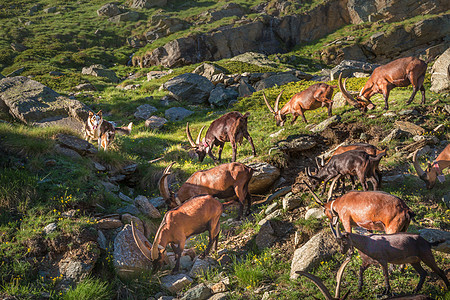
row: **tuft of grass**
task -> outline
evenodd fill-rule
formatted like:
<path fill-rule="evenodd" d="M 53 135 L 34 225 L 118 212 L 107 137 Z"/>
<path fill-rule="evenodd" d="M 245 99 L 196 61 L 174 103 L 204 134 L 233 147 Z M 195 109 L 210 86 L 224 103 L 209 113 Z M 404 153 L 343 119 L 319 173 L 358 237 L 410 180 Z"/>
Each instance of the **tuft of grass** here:
<path fill-rule="evenodd" d="M 86 299 L 84 300 L 92 299 L 101 300 L 106 299 L 110 299 L 112 294 L 112 289 L 111 285 L 107 282 L 99 279 L 90 278 L 86 278 L 74 288 L 70 288 L 62 297 L 63 300 L 79 300 Z"/>

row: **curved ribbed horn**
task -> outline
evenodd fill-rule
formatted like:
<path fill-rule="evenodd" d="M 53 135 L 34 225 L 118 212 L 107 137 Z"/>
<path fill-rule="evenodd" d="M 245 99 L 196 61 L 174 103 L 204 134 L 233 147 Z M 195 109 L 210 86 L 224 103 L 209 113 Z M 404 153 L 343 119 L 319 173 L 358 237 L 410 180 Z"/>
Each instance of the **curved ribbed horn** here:
<path fill-rule="evenodd" d="M 341 177 L 342 175 L 340 174 L 334 178 L 332 182 L 329 190 L 327 202 L 329 202 L 332 197 L 333 192 L 334 188 L 334 187 L 336 183 Z"/>
<path fill-rule="evenodd" d="M 161 233 L 162 228 L 165 226 L 166 222 L 166 220 L 165 215 L 158 229 L 153 242 L 151 250 L 151 256 L 152 260 L 154 260 L 158 259 L 159 255 L 158 254 L 158 249 L 159 249 L 163 250 L 164 248 L 158 243 L 160 243 Z"/>
<path fill-rule="evenodd" d="M 341 284 L 344 271 L 347 265 L 351 260 L 351 257 L 348 257 L 342 264 L 339 269 L 337 273 L 336 278 L 337 283 L 335 293 L 335 298 L 340 298 L 340 286 Z M 345 296 L 342 298 L 344 299 L 347 297 Z"/>
<path fill-rule="evenodd" d="M 340 72 L 338 82 L 339 84 L 339 88 L 341 92 L 344 96 L 347 101 L 348 102 L 352 105 L 357 107 L 361 106 L 360 105 L 347 90 L 346 91 L 345 85 L 347 78 L 344 82 L 344 85 L 342 82 L 342 72 L 341 74 Z"/>
<path fill-rule="evenodd" d="M 201 128 L 196 140 L 196 144 L 199 145 L 200 143 L 202 132 L 204 130 L 205 126 L 204 126 Z"/>
<path fill-rule="evenodd" d="M 279 101 L 284 91 L 284 88 L 277 97 L 275 103 L 275 105 L 274 110 L 275 108 L 275 113 L 279 111 Z"/>
<path fill-rule="evenodd" d="M 339 216 L 336 223 L 336 226 L 337 238 L 342 238 L 342 236 L 339 226 Z"/>
<path fill-rule="evenodd" d="M 271 106 L 270 105 L 268 101 L 264 92 L 263 93 L 263 97 L 267 107 L 268 107 L 271 113 L 275 114 L 275 112 Z"/>
<path fill-rule="evenodd" d="M 301 271 L 296 271 L 297 274 L 304 276 L 309 279 L 317 286 L 324 296 L 326 300 L 330 300 L 334 299 L 331 295 L 329 291 L 323 283 L 320 278 L 316 277 L 316 276 L 311 274 L 307 272 Z"/>
<path fill-rule="evenodd" d="M 322 206 L 324 205 L 323 201 L 321 201 L 319 197 L 314 193 L 309 185 L 304 181 L 301 182 L 306 185 L 308 190 L 310 191 L 318 204 Z"/>
<path fill-rule="evenodd" d="M 170 171 L 171 168 L 175 162 L 173 162 L 168 166 L 166 167 L 159 181 L 159 187 L 160 193 L 163 198 L 166 202 L 171 199 L 171 192 L 169 188 L 167 180 L 167 176 L 171 174 Z"/>
<path fill-rule="evenodd" d="M 418 151 L 421 149 L 417 150 L 416 150 L 413 155 L 413 164 L 416 171 L 419 176 L 422 180 L 427 181 L 427 173 L 423 171 L 417 159 Z"/>
<path fill-rule="evenodd" d="M 151 261 L 151 253 L 150 251 L 151 245 L 147 242 L 142 241 L 136 231 L 134 221 L 131 221 L 132 229 L 132 234 L 135 242 L 141 252 L 145 257 Z"/>
<path fill-rule="evenodd" d="M 186 131 L 187 137 L 192 147 L 196 147 L 197 146 L 194 142 L 192 136 L 190 132 L 189 125 L 189 124 L 187 121 L 186 127 Z"/>

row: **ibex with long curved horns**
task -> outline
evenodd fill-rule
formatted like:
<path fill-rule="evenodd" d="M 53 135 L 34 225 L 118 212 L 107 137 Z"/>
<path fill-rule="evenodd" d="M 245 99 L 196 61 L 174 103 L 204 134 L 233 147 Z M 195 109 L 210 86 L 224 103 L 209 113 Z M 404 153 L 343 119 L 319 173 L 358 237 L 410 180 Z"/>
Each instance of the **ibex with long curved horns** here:
<path fill-rule="evenodd" d="M 212 122 L 207 131 L 205 137 L 201 139 L 202 132 L 205 126 L 201 128 L 195 143 L 194 142 L 189 128 L 189 124 L 186 125 L 186 131 L 187 137 L 200 162 L 202 162 L 207 153 L 215 162 L 221 162 L 221 155 L 225 142 L 230 142 L 233 150 L 232 162 L 236 162 L 237 148 L 237 143 L 242 143 L 243 137 L 244 137 L 250 142 L 254 156 L 256 156 L 255 148 L 252 139 L 247 130 L 247 121 L 249 113 L 242 114 L 235 111 L 233 112 L 229 112 Z M 218 159 L 216 159 L 212 152 L 213 146 L 219 146 Z"/>
<path fill-rule="evenodd" d="M 209 252 L 215 242 L 215 250 L 217 250 L 217 246 L 220 229 L 220 217 L 223 211 L 223 205 L 211 195 L 196 196 L 180 206 L 167 212 L 164 217 L 160 225 L 151 248 L 139 238 L 135 231 L 134 223 L 132 223 L 132 231 L 135 242 L 143 255 L 153 262 L 154 269 L 158 268 L 165 260 L 165 247 L 170 244 L 175 254 L 176 259 L 176 263 L 172 272 L 178 271 L 180 266 L 180 260 L 187 238 L 193 235 L 209 231 L 209 242 L 207 247 L 201 257 L 205 257 Z"/>
<path fill-rule="evenodd" d="M 372 74 L 360 92 L 358 96 L 354 97 L 345 89 L 345 81 L 342 85 L 341 73 L 339 76 L 339 88 L 348 102 L 364 112 L 368 109 L 372 109 L 376 106 L 369 100 L 373 95 L 379 93 L 383 94 L 385 103 L 385 110 L 389 110 L 388 100 L 390 91 L 396 87 L 406 87 L 412 84 L 413 88 L 413 92 L 407 103 L 409 105 L 414 98 L 418 90 L 420 90 L 422 94 L 422 98 L 421 105 L 425 104 L 425 89 L 423 84 L 427 67 L 427 63 L 415 57 L 408 57 L 397 59 L 385 65 L 375 68 Z"/>
<path fill-rule="evenodd" d="M 208 194 L 220 198 L 226 198 L 236 196 L 238 197 L 240 206 L 238 218 L 242 217 L 245 203 L 247 203 L 246 215 L 250 213 L 251 197 L 248 186 L 253 174 L 253 169 L 241 163 L 234 162 L 232 163 L 223 164 L 207 170 L 203 170 L 193 173 L 179 189 L 175 195 L 169 188 L 167 177 L 170 173 L 170 169 L 174 163 L 170 164 L 164 171 L 159 183 L 159 189 L 161 195 L 170 208 L 176 207 L 195 196 Z"/>
<path fill-rule="evenodd" d="M 413 157 L 414 167 L 420 178 L 425 182 L 428 189 L 432 189 L 436 183 L 436 178 L 441 182 L 445 181 L 445 178 L 442 172 L 444 169 L 450 167 L 450 144 L 448 144 L 435 160 L 433 163 L 428 162 L 428 165 L 426 171 L 423 171 L 417 159 L 417 155 L 419 150 L 415 151 Z"/>
<path fill-rule="evenodd" d="M 313 85 L 312 85 L 303 91 L 296 94 L 279 110 L 279 101 L 284 90 L 282 90 L 275 100 L 274 110 L 270 105 L 264 93 L 263 94 L 264 100 L 271 113 L 274 115 L 277 126 L 283 126 L 286 120 L 286 116 L 289 114 L 293 114 L 292 125 L 299 116 L 301 116 L 304 122 L 308 123 L 303 113 L 308 110 L 314 110 L 321 107 L 327 107 L 328 111 L 328 117 L 331 117 L 332 113 L 332 108 L 333 100 L 332 102 L 333 89 L 338 86 L 331 86 L 324 83 L 318 83 Z"/>

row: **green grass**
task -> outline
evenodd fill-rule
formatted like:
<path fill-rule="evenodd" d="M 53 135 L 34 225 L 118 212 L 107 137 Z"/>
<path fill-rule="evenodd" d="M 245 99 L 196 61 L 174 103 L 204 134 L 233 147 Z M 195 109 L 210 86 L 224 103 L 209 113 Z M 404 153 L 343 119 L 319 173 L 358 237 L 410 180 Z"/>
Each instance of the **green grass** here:
<path fill-rule="evenodd" d="M 87 278 L 77 285 L 76 288 L 71 288 L 66 292 L 62 298 L 64 300 L 82 300 L 94 299 L 103 300 L 110 299 L 113 293 L 111 285 L 99 279 Z"/>

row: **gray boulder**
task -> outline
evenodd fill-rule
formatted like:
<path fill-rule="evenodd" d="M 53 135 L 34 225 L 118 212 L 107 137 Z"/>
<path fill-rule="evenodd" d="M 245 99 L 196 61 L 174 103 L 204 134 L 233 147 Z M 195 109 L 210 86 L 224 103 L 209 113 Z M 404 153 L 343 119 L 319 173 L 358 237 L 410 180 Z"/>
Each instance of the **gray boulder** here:
<path fill-rule="evenodd" d="M 236 101 L 239 94 L 234 89 L 230 88 L 226 88 L 221 85 L 217 85 L 211 92 L 208 101 L 211 104 L 217 107 L 220 106 L 226 106 L 232 101 Z"/>
<path fill-rule="evenodd" d="M 139 13 L 132 11 L 127 11 L 129 12 L 122 13 L 109 18 L 108 20 L 111 22 L 116 23 L 125 22 L 129 21 L 134 22 L 138 20 L 139 20 Z"/>
<path fill-rule="evenodd" d="M 53 126 L 57 125 L 73 129 L 81 132 L 85 121 L 87 119 L 89 110 L 87 106 L 77 100 L 71 99 L 60 95 L 56 92 L 40 83 L 26 77 L 17 77 L 5 78 L 0 80 L 0 109 L 4 109 L 15 118 L 29 125 L 44 126 Z"/>
<path fill-rule="evenodd" d="M 340 116 L 336 115 L 335 115 L 331 117 L 313 127 L 310 131 L 315 132 L 313 133 L 318 133 L 323 131 L 330 126 L 334 125 L 340 122 L 341 118 Z"/>
<path fill-rule="evenodd" d="M 226 4 L 222 7 L 219 10 L 210 12 L 210 22 L 213 22 L 222 19 L 222 18 L 234 16 L 241 17 L 246 13 L 246 11 L 243 7 L 238 4 L 234 3 L 231 2 Z"/>
<path fill-rule="evenodd" d="M 207 63 L 203 63 L 195 69 L 192 73 L 194 73 L 205 77 L 209 80 L 211 81 L 214 75 L 222 74 L 226 71 L 214 64 Z"/>
<path fill-rule="evenodd" d="M 313 137 L 309 135 L 292 135 L 287 138 L 287 139 L 279 141 L 276 146 L 281 150 L 286 151 L 294 151 L 292 152 L 303 151 L 308 150 L 314 148 L 317 144 L 317 143 Z"/>
<path fill-rule="evenodd" d="M 268 190 L 275 182 L 280 176 L 280 170 L 276 167 L 266 163 L 252 163 L 252 164 L 247 165 L 255 170 L 249 184 L 249 189 L 250 193 L 262 193 Z"/>
<path fill-rule="evenodd" d="M 238 90 L 239 96 L 240 97 L 247 97 L 253 94 L 256 90 L 248 83 L 241 79 L 239 82 Z"/>
<path fill-rule="evenodd" d="M 430 90 L 436 93 L 450 93 L 450 47 L 436 60 L 432 68 L 431 73 L 431 86 Z"/>
<path fill-rule="evenodd" d="M 305 271 L 307 272 L 318 265 L 322 261 L 326 260 L 332 257 L 332 255 L 336 253 L 339 248 L 335 238 L 329 230 L 325 230 L 320 232 L 314 236 L 305 244 L 299 249 L 295 250 L 291 265 L 290 278 L 295 279 L 300 276 L 295 271 Z"/>
<path fill-rule="evenodd" d="M 146 8 L 158 7 L 162 7 L 167 5 L 167 0 L 133 0 L 132 5 L 131 3 L 131 8 L 139 9 Z"/>
<path fill-rule="evenodd" d="M 168 120 L 164 118 L 155 116 L 152 116 L 145 121 L 145 126 L 151 129 L 157 130 L 162 128 L 164 125 L 164 124 L 168 122 Z"/>
<path fill-rule="evenodd" d="M 104 5 L 99 9 L 97 10 L 97 14 L 100 16 L 104 16 L 111 17 L 115 16 L 121 13 L 120 9 L 119 8 L 116 4 L 112 3 L 109 3 Z"/>
<path fill-rule="evenodd" d="M 149 119 L 152 114 L 157 111 L 157 108 L 148 104 L 144 104 L 137 107 L 135 114 L 134 112 L 134 116 L 138 119 L 142 119 L 145 120 Z"/>
<path fill-rule="evenodd" d="M 212 258 L 207 257 L 203 259 L 201 259 L 197 256 L 194 260 L 192 268 L 190 272 L 189 271 L 189 276 L 194 277 L 196 277 L 204 274 L 212 267 L 215 262 Z"/>
<path fill-rule="evenodd" d="M 161 218 L 161 215 L 157 209 L 148 201 L 147 197 L 143 196 L 144 195 L 140 195 L 135 198 L 135 202 L 134 203 L 137 208 L 145 215 L 146 215 L 151 218 Z"/>
<path fill-rule="evenodd" d="M 305 220 L 307 220 L 311 218 L 314 218 L 319 219 L 325 216 L 325 215 L 322 208 L 310 208 L 312 209 L 308 209 L 305 214 Z"/>
<path fill-rule="evenodd" d="M 192 278 L 185 274 L 180 274 L 164 276 L 165 277 L 160 278 L 161 286 L 162 287 L 170 292 L 175 294 L 182 290 L 189 285 L 193 283 L 193 282 Z"/>
<path fill-rule="evenodd" d="M 283 73 L 279 73 L 268 77 L 257 82 L 255 87 L 256 91 L 259 91 L 268 88 L 276 86 L 280 86 L 291 82 L 295 82 L 300 81 L 293 73 L 294 72 L 285 72 Z"/>
<path fill-rule="evenodd" d="M 446 253 L 450 253 L 450 232 L 436 229 L 431 229 L 427 228 L 425 229 L 420 229 L 419 231 L 419 235 L 423 237 L 426 240 L 431 243 L 438 241 L 443 241 L 437 245 L 433 247 L 434 250 Z"/>
<path fill-rule="evenodd" d="M 97 65 L 92 65 L 89 67 L 84 67 L 82 70 L 82 74 L 105 78 L 114 83 L 118 83 L 119 81 L 114 71 L 108 69 L 104 66 L 100 64 L 95 64 Z"/>
<path fill-rule="evenodd" d="M 344 60 L 338 65 L 332 69 L 330 74 L 331 80 L 337 79 L 340 73 L 341 74 L 342 73 L 343 78 L 352 77 L 354 72 L 372 73 L 375 68 L 379 66 L 379 65 L 367 63 L 368 62 L 364 62 L 352 60 Z"/>
<path fill-rule="evenodd" d="M 166 118 L 171 121 L 177 121 L 182 120 L 187 117 L 194 113 L 194 112 L 181 107 L 173 107 L 165 111 L 165 118 Z"/>
<path fill-rule="evenodd" d="M 277 239 L 276 234 L 275 236 L 275 231 L 270 220 L 267 220 L 260 228 L 260 229 L 255 239 L 255 242 L 257 246 L 260 250 L 270 247 L 274 244 Z"/>
<path fill-rule="evenodd" d="M 333 100 L 332 109 L 343 107 L 348 103 L 342 92 L 339 91 L 334 95 Z M 349 93 L 353 96 L 359 95 L 358 94 L 358 92 L 353 91 L 349 91 Z"/>
<path fill-rule="evenodd" d="M 201 76 L 197 74 L 190 73 L 186 73 L 175 77 L 163 84 L 163 88 L 169 91 L 176 100 L 196 104 L 201 104 L 206 103 L 209 97 L 210 93 L 214 88 L 214 85 L 205 77 Z"/>
<path fill-rule="evenodd" d="M 191 288 L 187 291 L 185 292 L 183 296 L 180 300 L 205 300 L 209 298 L 212 294 L 212 292 L 210 288 L 203 283 L 200 284 Z"/>
<path fill-rule="evenodd" d="M 64 134 L 56 134 L 56 139 L 61 146 L 64 147 L 71 149 L 75 151 L 79 154 L 85 156 L 83 155 L 94 154 L 98 152 L 98 151 L 92 144 L 86 141 L 75 136 Z"/>
<path fill-rule="evenodd" d="M 127 224 L 117 235 L 114 241 L 113 264 L 119 277 L 126 278 L 131 278 L 140 274 L 144 271 L 148 271 L 151 270 L 152 266 L 151 262 L 143 255 L 134 241 L 132 234 L 131 225 Z M 142 233 L 138 229 L 137 233 L 143 241 L 151 247 L 151 244 Z"/>

